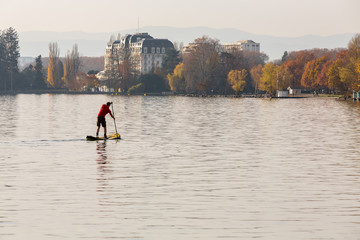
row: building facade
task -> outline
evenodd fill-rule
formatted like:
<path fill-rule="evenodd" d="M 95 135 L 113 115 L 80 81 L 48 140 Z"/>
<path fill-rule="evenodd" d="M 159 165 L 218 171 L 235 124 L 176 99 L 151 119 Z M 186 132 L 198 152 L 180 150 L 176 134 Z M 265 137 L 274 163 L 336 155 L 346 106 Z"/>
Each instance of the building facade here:
<path fill-rule="evenodd" d="M 238 41 L 234 43 L 228 43 L 222 44 L 220 49 L 221 49 L 222 52 L 226 52 L 231 53 L 235 51 L 251 51 L 260 53 L 260 43 L 257 43 L 252 40 L 248 40 L 244 41 Z M 199 44 L 195 43 L 188 43 L 190 44 L 184 46 L 182 49 L 182 53 L 185 54 L 192 52 L 195 47 Z"/>
<path fill-rule="evenodd" d="M 158 68 L 162 67 L 163 60 L 166 53 L 168 49 L 173 49 L 174 47 L 173 43 L 167 39 L 156 39 L 151 36 L 147 33 L 138 33 L 134 34 L 128 34 L 119 40 L 113 42 L 108 44 L 106 48 L 105 61 L 105 72 L 110 72 L 117 68 L 117 66 L 123 62 L 127 59 L 129 60 L 138 73 L 143 74 L 149 73 L 154 71 Z"/>
<path fill-rule="evenodd" d="M 252 40 L 247 40 L 245 41 L 238 41 L 235 43 L 227 43 L 222 45 L 223 49 L 224 52 L 228 52 L 230 53 L 235 50 L 246 51 L 260 52 L 260 43 L 257 43 Z"/>

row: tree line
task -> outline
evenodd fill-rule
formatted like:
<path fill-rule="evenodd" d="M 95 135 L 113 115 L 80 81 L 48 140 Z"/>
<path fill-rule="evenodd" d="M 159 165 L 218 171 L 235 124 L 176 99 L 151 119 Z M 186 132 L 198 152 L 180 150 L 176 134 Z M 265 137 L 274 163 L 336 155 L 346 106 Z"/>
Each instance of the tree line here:
<path fill-rule="evenodd" d="M 89 89 L 94 87 L 98 87 L 99 83 L 98 79 L 94 76 L 96 72 L 89 71 L 89 74 L 81 71 L 82 59 L 78 50 L 78 45 L 74 43 L 72 50 L 67 52 L 62 62 L 60 56 L 60 50 L 56 42 L 51 42 L 53 43 L 49 43 L 49 52 L 47 72 L 47 82 L 50 88 L 59 89 L 63 89 L 73 91 L 85 91 Z"/>
<path fill-rule="evenodd" d="M 50 88 L 72 90 L 84 90 L 85 87 L 98 86 L 98 81 L 94 75 L 89 75 L 83 72 L 80 72 L 81 60 L 77 45 L 74 45 L 72 51 L 68 51 L 62 63 L 59 57 L 60 51 L 56 43 L 49 43 L 49 62 L 47 67 L 43 65 L 42 56 L 40 55 L 35 58 L 35 63 L 29 65 L 20 72 L 18 62 L 20 55 L 19 39 L 17 31 L 13 28 L 9 28 L 4 30 L 0 30 L 0 91 L 7 92 L 11 92 L 21 90 L 42 90 Z"/>
<path fill-rule="evenodd" d="M 18 65 L 18 60 L 20 56 L 19 39 L 17 31 L 13 28 L 8 28 L 8 29 L 0 31 L 0 91 L 10 91 L 30 89 L 43 89 L 47 87 L 43 70 L 43 66 L 40 54 L 36 59 L 34 65 L 30 65 L 20 72 Z"/>
<path fill-rule="evenodd" d="M 335 49 L 331 50 L 325 49 L 317 49 L 298 51 L 289 53 L 285 52 L 281 60 L 266 64 L 259 72 L 257 79 L 260 83 L 258 88 L 273 94 L 278 89 L 285 89 L 290 86 L 294 88 L 299 88 L 306 89 L 310 91 L 318 91 L 338 93 L 347 95 L 353 91 L 360 92 L 360 34 L 357 34 L 349 41 L 347 49 Z"/>
<path fill-rule="evenodd" d="M 340 94 L 348 94 L 353 91 L 360 92 L 360 34 L 356 34 L 350 41 L 347 49 L 315 49 L 289 52 L 285 52 L 282 59 L 266 63 L 268 59 L 265 54 L 234 49 L 230 52 L 222 52 L 218 40 L 205 37 L 196 39 L 194 44 L 189 53 L 184 54 L 181 61 L 167 77 L 171 90 L 175 92 L 200 93 L 237 94 L 241 92 L 247 92 L 251 93 L 264 92 L 275 94 L 276 90 L 286 90 L 288 87 L 305 89 L 311 91 L 336 92 Z"/>

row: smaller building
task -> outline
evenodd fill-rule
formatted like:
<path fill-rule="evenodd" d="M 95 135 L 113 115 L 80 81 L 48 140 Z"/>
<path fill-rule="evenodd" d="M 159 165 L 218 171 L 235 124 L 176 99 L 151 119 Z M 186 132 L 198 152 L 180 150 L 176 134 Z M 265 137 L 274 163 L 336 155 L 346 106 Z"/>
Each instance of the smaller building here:
<path fill-rule="evenodd" d="M 286 89 L 288 90 L 290 95 L 300 95 L 301 93 L 301 89 L 299 88 L 295 88 L 290 86 Z"/>
<path fill-rule="evenodd" d="M 276 98 L 277 97 L 281 98 L 288 97 L 289 97 L 289 91 L 287 90 L 277 90 Z"/>
<path fill-rule="evenodd" d="M 184 54 L 190 53 L 195 49 L 198 44 L 196 43 L 190 43 L 187 45 L 183 46 L 182 51 L 181 49 L 183 55 Z"/>
<path fill-rule="evenodd" d="M 249 51 L 256 52 L 260 53 L 260 43 L 257 43 L 252 40 L 247 40 L 245 41 L 238 41 L 234 43 L 226 43 L 221 45 L 220 51 L 223 52 L 232 53 L 236 51 Z M 188 43 L 190 44 L 184 46 L 182 50 L 182 53 L 185 54 L 192 52 L 199 44 L 197 43 Z"/>
<path fill-rule="evenodd" d="M 245 51 L 261 52 L 260 51 L 260 43 L 257 43 L 252 40 L 248 40 L 244 41 L 238 41 L 235 43 L 226 43 L 222 45 L 223 49 L 224 52 L 228 52 L 230 53 L 236 50 Z"/>

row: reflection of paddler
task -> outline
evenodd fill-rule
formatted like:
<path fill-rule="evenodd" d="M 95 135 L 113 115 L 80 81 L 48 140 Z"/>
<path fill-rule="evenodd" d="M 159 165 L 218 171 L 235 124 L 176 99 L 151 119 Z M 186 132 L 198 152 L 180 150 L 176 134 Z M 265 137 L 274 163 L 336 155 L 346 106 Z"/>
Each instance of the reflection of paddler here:
<path fill-rule="evenodd" d="M 97 160 L 98 164 L 106 164 L 107 162 L 106 144 L 106 141 L 104 141 L 97 144 L 97 146 L 96 151 L 97 149 L 98 158 Z"/>
<path fill-rule="evenodd" d="M 115 118 L 111 112 L 110 108 L 109 107 L 112 103 L 113 102 L 108 102 L 105 104 L 103 104 L 98 114 L 97 121 L 97 129 L 96 136 L 98 137 L 99 132 L 100 128 L 100 125 L 102 125 L 104 129 L 104 137 L 106 138 L 107 129 L 106 128 L 106 121 L 105 116 L 109 113 L 111 117 L 115 120 Z"/>

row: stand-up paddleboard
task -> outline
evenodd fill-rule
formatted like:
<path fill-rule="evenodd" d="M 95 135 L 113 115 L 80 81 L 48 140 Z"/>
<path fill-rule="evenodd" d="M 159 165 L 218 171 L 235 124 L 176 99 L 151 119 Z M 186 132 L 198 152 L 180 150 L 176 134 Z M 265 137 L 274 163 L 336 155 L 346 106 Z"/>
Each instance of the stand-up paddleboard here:
<path fill-rule="evenodd" d="M 107 135 L 106 139 L 105 137 L 98 137 L 90 136 L 86 136 L 86 140 L 92 141 L 97 140 L 117 140 L 121 139 L 121 137 L 119 133 L 115 133 L 111 135 Z"/>

